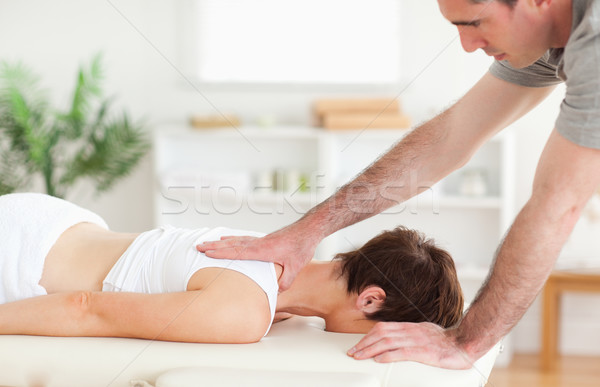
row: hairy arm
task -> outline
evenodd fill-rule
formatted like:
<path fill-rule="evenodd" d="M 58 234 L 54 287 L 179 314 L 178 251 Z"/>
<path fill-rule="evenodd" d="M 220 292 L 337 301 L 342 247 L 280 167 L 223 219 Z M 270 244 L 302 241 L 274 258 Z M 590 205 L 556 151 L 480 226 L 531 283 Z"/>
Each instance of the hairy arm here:
<path fill-rule="evenodd" d="M 549 275 L 562 247 L 580 215 L 582 209 L 600 183 L 600 150 L 582 147 L 568 141 L 555 130 L 550 137 L 539 162 L 534 182 L 532 196 L 517 217 L 498 251 L 490 276 L 461 322 L 456 328 L 444 330 L 434 324 L 380 323 L 348 353 L 358 359 L 374 357 L 378 361 L 414 360 L 433 365 L 451 368 L 470 368 L 472 364 L 513 328 L 534 300 Z"/>
<path fill-rule="evenodd" d="M 258 309 L 253 300 L 245 300 L 243 295 L 232 295 L 218 290 L 219 286 L 211 286 L 204 290 L 162 294 L 117 293 L 105 292 L 80 292 L 58 293 L 0 305 L 0 334 L 14 334 L 60 336 L 126 337 L 170 341 L 220 343 L 242 343 L 258 341 L 266 331 L 269 321 L 268 314 L 256 315 Z"/>
<path fill-rule="evenodd" d="M 248 238 L 232 238 L 221 241 L 211 242 L 198 246 L 199 250 L 214 258 L 261 259 L 271 260 L 283 266 L 284 270 L 279 287 L 286 289 L 306 262 L 311 259 L 318 244 L 323 238 L 338 230 L 377 214 L 394 205 L 403 202 L 431 185 L 463 165 L 484 142 L 500 130 L 513 122 L 532 108 L 548 95 L 552 88 L 526 88 L 500 80 L 488 73 L 459 101 L 443 113 L 415 129 L 355 178 L 322 203 L 311 210 L 299 220 L 283 229 L 260 239 Z M 364 195 L 365 189 L 377 195 Z"/>
<path fill-rule="evenodd" d="M 499 250 L 491 273 L 456 332 L 458 344 L 477 357 L 481 355 L 510 330 L 519 320 L 534 300 L 549 275 L 562 248 L 578 219 L 583 208 L 600 183 L 600 150 L 579 146 L 564 138 L 555 130 L 550 137 L 539 162 L 533 186 L 532 196 L 519 214 Z"/>

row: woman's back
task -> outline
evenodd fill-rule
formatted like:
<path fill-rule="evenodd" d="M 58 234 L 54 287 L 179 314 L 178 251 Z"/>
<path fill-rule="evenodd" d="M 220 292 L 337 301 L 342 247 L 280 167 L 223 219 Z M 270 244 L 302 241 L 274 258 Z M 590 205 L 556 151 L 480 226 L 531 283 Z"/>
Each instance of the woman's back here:
<path fill-rule="evenodd" d="M 128 234 L 114 232 L 92 223 L 78 223 L 64 232 L 52 247 L 46 257 L 40 285 L 44 287 L 49 294 L 62 292 L 82 290 L 91 291 L 101 291 L 103 281 L 111 269 L 139 234 Z"/>

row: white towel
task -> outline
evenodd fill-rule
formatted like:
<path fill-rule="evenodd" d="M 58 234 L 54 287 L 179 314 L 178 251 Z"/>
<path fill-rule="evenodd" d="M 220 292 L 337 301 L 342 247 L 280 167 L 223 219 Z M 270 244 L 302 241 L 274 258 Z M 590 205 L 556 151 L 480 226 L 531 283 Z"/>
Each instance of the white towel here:
<path fill-rule="evenodd" d="M 38 193 L 19 193 L 0 196 L 0 304 L 46 294 L 46 290 L 39 284 L 42 275 L 45 259 L 51 248 L 65 230 L 76 224 L 83 222 L 90 222 L 108 229 L 105 222 L 99 215 L 64 200 Z"/>

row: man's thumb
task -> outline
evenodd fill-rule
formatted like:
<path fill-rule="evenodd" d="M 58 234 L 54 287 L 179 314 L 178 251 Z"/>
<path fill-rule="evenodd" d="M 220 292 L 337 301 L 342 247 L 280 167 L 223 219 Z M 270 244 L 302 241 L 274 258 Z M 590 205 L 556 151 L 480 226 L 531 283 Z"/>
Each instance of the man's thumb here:
<path fill-rule="evenodd" d="M 284 270 L 279 280 L 279 291 L 281 292 L 289 289 L 290 288 L 294 278 L 290 275 L 286 274 L 288 273 L 284 266 Z"/>

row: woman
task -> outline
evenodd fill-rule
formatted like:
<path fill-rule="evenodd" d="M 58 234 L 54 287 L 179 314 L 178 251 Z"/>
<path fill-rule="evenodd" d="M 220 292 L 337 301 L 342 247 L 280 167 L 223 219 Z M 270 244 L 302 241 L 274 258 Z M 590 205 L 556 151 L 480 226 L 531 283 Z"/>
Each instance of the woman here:
<path fill-rule="evenodd" d="M 289 290 L 278 295 L 277 281 L 282 267 L 267 262 L 222 260 L 208 258 L 194 248 L 197 244 L 227 235 L 252 235 L 245 231 L 222 228 L 189 230 L 167 226 L 139 234 L 111 232 L 99 216 L 66 201 L 41 194 L 13 194 L 0 197 L 0 233 L 3 242 L 0 251 L 0 334 L 18 334 L 64 336 L 113 336 L 175 341 L 215 343 L 246 343 L 258 341 L 267 333 L 276 314 L 314 315 L 324 318 L 327 331 L 365 333 L 378 321 L 430 321 L 446 327 L 455 324 L 462 314 L 463 299 L 451 257 L 420 234 L 403 228 L 382 233 L 357 251 L 338 255 L 332 262 L 312 262 L 305 268 Z"/>

